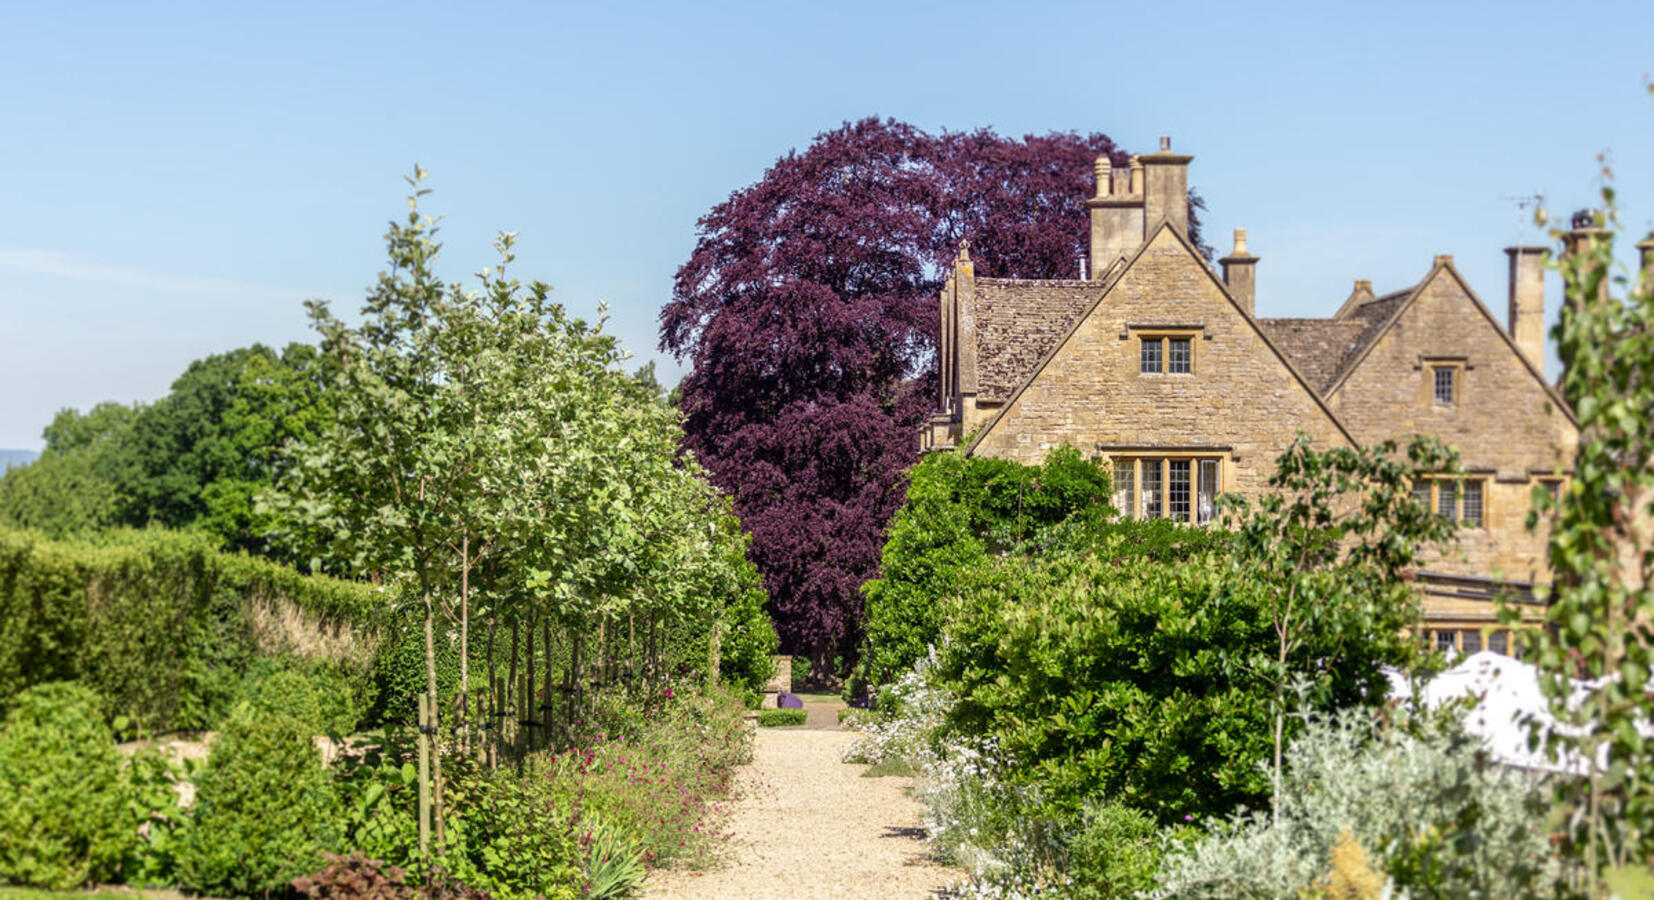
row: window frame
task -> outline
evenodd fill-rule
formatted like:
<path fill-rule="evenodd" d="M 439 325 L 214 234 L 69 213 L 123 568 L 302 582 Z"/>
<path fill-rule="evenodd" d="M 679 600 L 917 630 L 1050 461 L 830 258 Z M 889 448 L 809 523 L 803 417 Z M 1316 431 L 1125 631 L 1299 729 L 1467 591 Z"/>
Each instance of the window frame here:
<path fill-rule="evenodd" d="M 1125 500 L 1130 508 L 1119 510 L 1124 517 L 1140 521 L 1163 518 L 1189 525 L 1205 525 L 1216 521 L 1217 498 L 1225 491 L 1227 454 L 1202 451 L 1151 450 L 1110 455 L 1111 474 L 1116 481 L 1116 498 Z M 1174 463 L 1187 464 L 1187 509 L 1174 516 L 1172 509 L 1172 471 Z M 1204 514 L 1201 507 L 1206 473 L 1211 475 L 1209 514 Z M 1150 515 L 1149 490 L 1153 491 L 1157 513 Z M 1154 472 L 1152 478 L 1144 478 L 1148 471 Z"/>
<path fill-rule="evenodd" d="M 1476 530 L 1485 530 L 1489 514 L 1489 493 L 1487 489 L 1489 478 L 1484 475 L 1416 475 L 1414 481 L 1412 491 L 1414 498 L 1424 502 L 1429 513 L 1445 516 L 1462 528 Z M 1479 500 L 1478 517 L 1474 520 L 1467 519 L 1465 512 L 1471 485 L 1474 485 Z M 1453 508 L 1450 514 L 1442 510 L 1444 494 L 1452 498 Z"/>
<path fill-rule="evenodd" d="M 1147 329 L 1139 331 L 1135 330 L 1131 332 L 1138 340 L 1138 375 L 1194 375 L 1197 370 L 1197 346 L 1201 343 L 1202 331 L 1190 329 Z M 1184 368 L 1176 370 L 1172 368 L 1171 350 L 1173 342 L 1187 343 L 1186 359 L 1182 361 Z M 1151 369 L 1144 368 L 1146 348 L 1156 346 L 1157 368 Z"/>
<path fill-rule="evenodd" d="M 1462 408 L 1467 388 L 1467 372 L 1471 367 L 1465 358 L 1423 358 L 1419 367 L 1427 374 L 1422 385 L 1423 400 L 1431 408 L 1441 410 L 1457 410 Z M 1450 379 L 1451 399 L 1444 401 L 1440 398 L 1437 391 L 1438 381 L 1444 374 Z"/>

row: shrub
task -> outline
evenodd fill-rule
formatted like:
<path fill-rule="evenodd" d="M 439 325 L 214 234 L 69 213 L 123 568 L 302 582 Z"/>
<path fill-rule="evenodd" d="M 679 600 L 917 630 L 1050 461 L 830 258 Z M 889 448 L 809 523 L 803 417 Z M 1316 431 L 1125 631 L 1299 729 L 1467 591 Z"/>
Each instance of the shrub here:
<path fill-rule="evenodd" d="M 585 869 L 574 829 L 576 810 L 538 768 L 529 766 L 520 774 L 511 766 L 490 772 L 477 766 L 471 759 L 455 759 L 445 762 L 448 845 L 438 863 L 443 873 L 469 886 L 503 898 L 546 898 L 550 900 L 575 900 Z"/>
<path fill-rule="evenodd" d="M 249 669 L 242 690 L 242 695 L 254 709 L 266 714 L 289 715 L 313 726 L 314 733 L 344 736 L 353 733 L 363 718 L 364 692 L 371 693 L 371 683 L 362 678 L 354 678 L 341 671 L 337 665 L 325 660 L 313 661 L 286 659 L 257 659 Z"/>
<path fill-rule="evenodd" d="M 327 864 L 321 870 L 310 875 L 293 879 L 291 883 L 294 890 L 314 900 L 416 900 L 419 892 L 406 884 L 407 871 L 355 851 L 346 856 L 325 853 Z"/>
<path fill-rule="evenodd" d="M 1452 730 L 1431 730 L 1421 735 L 1376 728 L 1370 714 L 1356 710 L 1312 722 L 1290 747 L 1281 805 L 1273 817 L 1264 811 L 1239 814 L 1216 828 L 1208 837 L 1170 854 L 1164 862 L 1155 896 L 1169 898 L 1239 898 L 1298 895 L 1328 871 L 1333 849 L 1345 833 L 1375 858 L 1395 887 L 1415 897 L 1474 897 L 1535 898 L 1549 895 L 1551 855 L 1544 826 L 1549 796 L 1539 778 L 1490 764 L 1476 739 Z"/>
<path fill-rule="evenodd" d="M 805 724 L 807 717 L 807 711 L 800 709 L 766 709 L 759 712 L 759 725 L 764 727 L 785 726 L 795 726 Z"/>
<path fill-rule="evenodd" d="M 62 889 L 113 877 L 136 835 L 129 808 L 131 790 L 121 770 L 119 753 L 101 715 L 99 698 L 85 687 L 66 683 L 47 683 L 27 690 L 16 698 L 0 738 L 0 826 L 0 881 Z"/>
<path fill-rule="evenodd" d="M 187 826 L 190 818 L 178 790 L 180 781 L 191 780 L 196 767 L 195 760 L 186 760 L 177 765 L 154 746 L 137 749 L 128 761 L 126 774 L 131 788 L 131 809 L 136 813 L 138 836 L 122 865 L 122 877 L 129 884 L 143 886 L 160 886 L 172 883 L 176 869 L 175 853 L 179 837 Z"/>
<path fill-rule="evenodd" d="M 177 853 L 179 884 L 200 893 L 246 896 L 264 894 L 318 868 L 323 850 L 335 844 L 338 814 L 337 799 L 313 741 L 313 728 L 290 715 L 261 714 L 244 705 L 218 736 L 197 781 L 197 797 L 193 820 L 180 841 Z"/>
<path fill-rule="evenodd" d="M 1135 809 L 1112 802 L 1086 805 L 1073 832 L 1066 840 L 1066 871 L 1071 881 L 1074 900 L 1110 900 L 1132 897 L 1153 887 L 1164 843 L 1160 831 L 1151 817 Z"/>
<path fill-rule="evenodd" d="M 791 658 L 791 687 L 795 692 L 801 686 L 808 682 L 811 674 L 811 663 L 808 657 L 797 655 Z"/>
<path fill-rule="evenodd" d="M 847 690 L 888 683 L 914 664 L 939 637 L 942 623 L 938 599 L 955 594 L 970 571 L 989 557 L 1034 539 L 1043 531 L 1075 518 L 1106 519 L 1111 512 L 1109 474 L 1070 447 L 1055 449 L 1039 467 L 988 457 L 965 458 L 959 451 L 929 455 L 910 471 L 906 500 L 890 526 L 878 577 L 865 585 L 867 623 L 862 658 Z"/>

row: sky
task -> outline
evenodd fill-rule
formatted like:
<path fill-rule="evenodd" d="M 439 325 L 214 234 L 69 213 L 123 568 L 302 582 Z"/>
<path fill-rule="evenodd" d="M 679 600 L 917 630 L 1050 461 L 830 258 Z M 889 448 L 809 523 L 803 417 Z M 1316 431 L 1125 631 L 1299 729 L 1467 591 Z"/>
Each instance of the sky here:
<path fill-rule="evenodd" d="M 1560 216 L 1596 201 L 1600 153 L 1609 152 L 1624 221 L 1636 237 L 1654 229 L 1654 104 L 1644 85 L 1654 66 L 1654 3 L 1594 3 L 926 3 L 290 3 L 276 4 L 28 3 L 0 2 L 0 449 L 41 447 L 40 430 L 60 408 L 158 399 L 191 360 L 257 342 L 275 346 L 312 338 L 302 301 L 316 297 L 353 312 L 382 267 L 385 224 L 405 211 L 403 177 L 417 163 L 431 172 L 426 210 L 444 214 L 442 275 L 457 281 L 493 262 L 493 235 L 518 232 L 517 276 L 548 281 L 571 311 L 591 315 L 606 301 L 612 333 L 671 383 L 684 368 L 658 351 L 657 315 L 696 239 L 696 219 L 788 152 L 848 120 L 881 115 L 934 131 L 992 128 L 1005 135 L 1099 130 L 1132 152 L 1152 152 L 1163 134 L 1194 157 L 1190 183 L 1207 201 L 1207 238 L 1223 254 L 1234 226 L 1248 227 L 1261 316 L 1330 316 L 1360 277 L 1382 292 L 1416 283 L 1438 253 L 1450 253 L 1477 293 L 1502 319 L 1506 293 L 1505 246 L 1543 240 L 1518 201 L 1539 193 Z M 1553 315 L 1561 287 L 1552 275 L 1548 297 Z"/>

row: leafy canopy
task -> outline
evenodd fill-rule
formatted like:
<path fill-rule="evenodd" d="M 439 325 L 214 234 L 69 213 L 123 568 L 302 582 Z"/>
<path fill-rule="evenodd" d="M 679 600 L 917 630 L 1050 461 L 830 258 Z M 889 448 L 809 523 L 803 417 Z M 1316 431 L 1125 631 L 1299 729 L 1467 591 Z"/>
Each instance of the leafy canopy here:
<path fill-rule="evenodd" d="M 970 237 L 982 275 L 1031 278 L 1072 278 L 1084 243 L 1093 159 L 1104 153 L 1123 165 L 1126 157 L 1106 135 L 1061 133 L 1012 139 L 986 131 L 932 134 L 898 122 L 864 119 L 818 136 L 808 149 L 780 157 L 759 182 L 737 191 L 701 218 L 696 249 L 677 274 L 672 299 L 661 313 L 661 346 L 692 366 L 680 389 L 688 448 L 695 451 L 753 536 L 751 556 L 763 574 L 785 649 L 815 653 L 818 663 L 856 646 L 862 610 L 861 585 L 875 574 L 884 528 L 902 502 L 902 473 L 917 459 L 916 429 L 932 403 L 940 275 L 961 237 Z"/>

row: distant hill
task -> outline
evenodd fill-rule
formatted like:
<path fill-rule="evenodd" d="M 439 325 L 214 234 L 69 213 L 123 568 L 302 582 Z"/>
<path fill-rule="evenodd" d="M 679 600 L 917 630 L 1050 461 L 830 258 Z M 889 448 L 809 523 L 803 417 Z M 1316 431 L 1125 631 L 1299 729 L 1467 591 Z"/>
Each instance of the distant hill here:
<path fill-rule="evenodd" d="M 32 450 L 16 449 L 0 449 L 0 473 L 12 466 L 19 466 L 31 462 L 38 457 L 38 453 Z"/>

